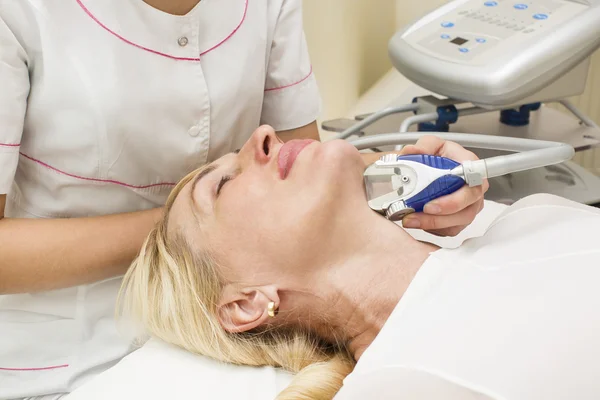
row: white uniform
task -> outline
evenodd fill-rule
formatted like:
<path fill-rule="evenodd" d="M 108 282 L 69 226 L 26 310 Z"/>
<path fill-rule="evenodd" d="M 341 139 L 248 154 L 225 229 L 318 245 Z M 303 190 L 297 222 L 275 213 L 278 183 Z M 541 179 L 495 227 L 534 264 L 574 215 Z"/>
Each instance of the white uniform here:
<path fill-rule="evenodd" d="M 301 0 L 203 0 L 186 16 L 174 16 L 155 9 L 140 0 L 0 0 L 0 194 L 8 193 L 5 215 L 9 218 L 53 218 L 93 216 L 147 209 L 163 205 L 173 184 L 194 168 L 242 146 L 257 126 L 266 123 L 281 131 L 303 126 L 317 119 L 321 104 L 302 32 Z M 110 366 L 130 351 L 130 342 L 117 334 L 113 318 L 114 302 L 120 279 L 113 279 L 89 285 L 43 293 L 0 296 L 0 399 L 69 392 Z"/>
<path fill-rule="evenodd" d="M 528 197 L 510 207 L 496 219 L 483 237 L 467 241 L 458 250 L 441 250 L 432 254 L 420 270 L 378 336 L 359 361 L 354 372 L 348 376 L 336 399 L 487 400 L 596 400 L 600 398 L 600 289 L 600 241 L 597 233 L 600 226 L 600 210 L 546 195 Z"/>

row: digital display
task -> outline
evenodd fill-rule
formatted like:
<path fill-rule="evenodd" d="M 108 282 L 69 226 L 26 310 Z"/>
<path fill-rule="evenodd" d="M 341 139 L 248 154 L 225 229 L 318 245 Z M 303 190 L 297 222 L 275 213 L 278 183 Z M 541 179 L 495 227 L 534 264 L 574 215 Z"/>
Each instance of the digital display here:
<path fill-rule="evenodd" d="M 468 40 L 460 37 L 456 37 L 456 38 L 450 41 L 452 43 L 458 45 L 462 45 L 468 42 Z"/>

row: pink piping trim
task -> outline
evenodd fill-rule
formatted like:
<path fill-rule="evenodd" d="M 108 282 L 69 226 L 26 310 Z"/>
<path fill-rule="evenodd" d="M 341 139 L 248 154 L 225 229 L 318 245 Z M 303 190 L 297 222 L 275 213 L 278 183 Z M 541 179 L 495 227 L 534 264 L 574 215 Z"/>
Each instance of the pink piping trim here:
<path fill-rule="evenodd" d="M 295 86 L 299 84 L 300 84 L 306 80 L 311 76 L 313 72 L 313 69 L 312 64 L 309 72 L 307 76 L 296 82 L 288 85 L 273 88 L 265 89 L 265 92 L 280 90 L 281 90 Z"/>
<path fill-rule="evenodd" d="M 201 53 L 200 52 L 200 56 L 202 56 L 214 50 L 222 45 L 227 41 L 237 32 L 244 22 L 246 18 L 248 9 L 248 0 L 245 0 L 245 9 L 241 20 L 237 27 L 224 39 L 216 45 Z"/>
<path fill-rule="evenodd" d="M 133 185 L 114 180 L 109 180 L 93 178 L 84 177 L 72 174 L 66 172 L 53 167 L 41 161 L 20 152 L 22 156 L 32 161 L 41 165 L 46 168 L 63 175 L 82 180 L 89 181 L 104 183 L 114 184 L 130 188 L 137 189 L 144 189 L 162 186 L 173 186 L 176 184 L 166 182 L 147 185 Z"/>
<path fill-rule="evenodd" d="M 15 144 L 7 143 L 0 143 L 0 147 L 20 147 L 21 144 L 19 143 Z"/>
<path fill-rule="evenodd" d="M 97 19 L 82 2 L 82 0 L 76 0 L 77 3 L 88 16 L 101 27 L 124 42 L 135 47 L 149 52 L 158 55 L 168 58 L 181 61 L 200 61 L 200 58 L 177 57 L 145 47 L 132 42 L 113 31 Z M 232 37 L 237 32 L 244 22 L 246 18 L 248 9 L 248 0 L 245 0 L 245 8 L 244 13 L 240 22 L 236 28 L 224 39 L 216 45 L 201 53 L 200 52 L 200 57 L 214 50 L 222 45 Z"/>
<path fill-rule="evenodd" d="M 65 364 L 63 365 L 51 366 L 47 367 L 31 368 L 4 368 L 0 367 L 0 370 L 9 371 L 34 371 L 49 370 L 63 368 L 69 367 L 69 364 Z"/>

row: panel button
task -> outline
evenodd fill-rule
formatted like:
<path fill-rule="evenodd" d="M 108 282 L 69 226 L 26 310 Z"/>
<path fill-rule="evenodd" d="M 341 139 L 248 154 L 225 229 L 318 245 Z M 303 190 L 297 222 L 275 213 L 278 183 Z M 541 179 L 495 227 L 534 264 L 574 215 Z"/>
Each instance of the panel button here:
<path fill-rule="evenodd" d="M 494 7 L 498 5 L 498 2 L 496 1 L 486 1 L 484 4 L 485 6 L 490 7 Z"/>
<path fill-rule="evenodd" d="M 462 53 L 468 53 L 469 51 L 469 49 L 467 48 L 459 48 L 459 51 Z"/>
<path fill-rule="evenodd" d="M 447 22 L 442 22 L 441 25 L 442 27 L 447 28 L 451 28 L 455 26 L 455 24 L 451 22 L 449 22 L 445 21 Z"/>
<path fill-rule="evenodd" d="M 515 9 L 520 10 L 524 10 L 528 9 L 528 5 L 526 4 L 518 3 L 520 4 L 515 4 L 514 7 Z"/>
<path fill-rule="evenodd" d="M 546 14 L 540 13 L 533 15 L 533 18 L 539 20 L 545 20 L 549 18 L 550 17 Z"/>
<path fill-rule="evenodd" d="M 442 34 L 441 37 L 443 39 L 450 39 L 450 36 L 446 34 Z"/>
<path fill-rule="evenodd" d="M 482 38 L 477 38 L 476 41 L 478 43 L 486 43 L 487 41 L 486 39 Z"/>

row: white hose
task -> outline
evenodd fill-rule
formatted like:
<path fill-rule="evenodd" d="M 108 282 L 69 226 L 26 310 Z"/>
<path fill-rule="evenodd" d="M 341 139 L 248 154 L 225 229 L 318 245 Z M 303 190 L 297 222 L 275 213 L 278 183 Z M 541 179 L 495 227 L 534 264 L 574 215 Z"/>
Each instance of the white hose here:
<path fill-rule="evenodd" d="M 575 153 L 574 148 L 568 144 L 557 142 L 476 134 L 427 132 L 429 133 L 394 133 L 375 135 L 350 141 L 359 150 L 374 147 L 393 145 L 404 145 L 414 143 L 423 136 L 433 135 L 449 141 L 455 142 L 465 147 L 515 152 L 514 154 L 504 155 L 467 163 L 453 171 L 454 174 L 464 176 L 467 183 L 472 186 L 479 185 L 483 178 L 490 178 L 526 170 L 557 164 L 571 159 Z"/>

